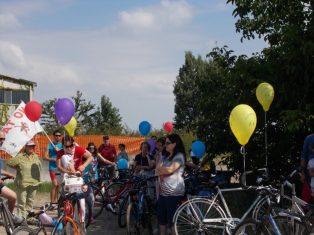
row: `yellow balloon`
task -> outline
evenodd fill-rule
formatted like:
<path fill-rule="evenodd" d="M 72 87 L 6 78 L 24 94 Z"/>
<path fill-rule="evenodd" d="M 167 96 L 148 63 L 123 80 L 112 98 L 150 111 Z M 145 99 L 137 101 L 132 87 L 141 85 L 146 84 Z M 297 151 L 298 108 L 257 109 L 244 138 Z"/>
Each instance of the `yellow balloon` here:
<path fill-rule="evenodd" d="M 64 126 L 69 135 L 69 136 L 73 137 L 75 133 L 75 131 L 77 127 L 77 119 L 76 121 L 75 117 L 72 117 L 70 121 Z"/>
<path fill-rule="evenodd" d="M 232 111 L 230 115 L 229 120 L 230 127 L 233 133 L 238 141 L 242 146 L 248 143 L 249 140 L 255 129 L 257 120 L 255 112 L 249 105 L 244 104 L 240 104 L 235 107 Z"/>
<path fill-rule="evenodd" d="M 274 90 L 272 86 L 268 83 L 265 82 L 260 84 L 259 85 L 256 90 L 256 96 L 259 102 L 262 106 L 265 112 L 267 112 L 269 109 L 274 97 Z"/>

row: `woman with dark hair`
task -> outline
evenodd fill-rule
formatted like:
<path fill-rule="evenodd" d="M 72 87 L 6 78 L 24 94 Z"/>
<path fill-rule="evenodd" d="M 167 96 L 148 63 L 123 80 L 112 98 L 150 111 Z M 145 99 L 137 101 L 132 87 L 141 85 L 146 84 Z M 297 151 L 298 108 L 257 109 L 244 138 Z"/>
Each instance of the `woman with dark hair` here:
<path fill-rule="evenodd" d="M 135 156 L 135 161 L 134 159 L 135 165 L 135 173 L 142 175 L 148 176 L 148 177 L 153 175 L 153 170 L 155 167 L 155 161 L 154 157 L 150 154 L 150 146 L 148 142 L 142 142 L 140 147 L 141 153 Z"/>
<path fill-rule="evenodd" d="M 178 204 L 184 195 L 185 189 L 184 180 L 182 175 L 184 171 L 185 161 L 186 163 L 185 148 L 183 142 L 178 134 L 171 134 L 166 137 L 165 145 L 167 153 L 167 157 L 164 159 L 160 165 L 156 167 L 156 174 L 159 175 L 160 189 L 160 195 L 158 199 L 157 210 L 158 221 L 160 226 L 160 235 L 166 235 L 166 225 L 170 226 L 173 234 L 175 234 L 172 221 Z"/>
<path fill-rule="evenodd" d="M 98 172 L 98 168 L 97 170 L 98 164 L 98 152 L 96 147 L 94 143 L 93 142 L 89 142 L 87 148 L 86 148 L 91 154 L 93 158 L 93 160 L 91 164 L 90 165 L 89 171 L 92 175 L 92 180 L 93 182 L 97 181 L 99 177 Z"/>

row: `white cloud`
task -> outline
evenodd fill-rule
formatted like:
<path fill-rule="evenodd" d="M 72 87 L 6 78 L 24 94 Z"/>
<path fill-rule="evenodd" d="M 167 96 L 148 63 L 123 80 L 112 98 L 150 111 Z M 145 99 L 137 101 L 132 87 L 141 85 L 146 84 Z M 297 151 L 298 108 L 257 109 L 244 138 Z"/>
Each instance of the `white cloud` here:
<path fill-rule="evenodd" d="M 171 27 L 177 27 L 182 25 L 192 19 L 193 14 L 192 7 L 184 1 L 178 1 L 162 0 L 160 5 L 151 7 L 135 9 L 127 11 L 121 11 L 118 15 L 121 25 L 126 27 L 131 30 L 151 30 L 153 31 Z"/>
<path fill-rule="evenodd" d="M 25 57 L 24 59 L 24 54 L 20 47 L 12 43 L 4 41 L 0 41 L 0 64 L 5 67 L 6 66 L 10 68 L 20 70 L 24 68 L 25 68 L 26 64 Z"/>
<path fill-rule="evenodd" d="M 9 29 L 14 29 L 18 27 L 20 25 L 16 17 L 11 13 L 0 13 L 0 31 L 6 30 Z"/>
<path fill-rule="evenodd" d="M 134 12 L 128 12 L 124 11 L 119 13 L 119 17 L 122 23 L 123 24 L 130 27 L 135 28 L 144 28 L 148 29 L 153 26 L 154 17 L 151 13 L 143 11 L 144 10 L 138 10 Z"/>

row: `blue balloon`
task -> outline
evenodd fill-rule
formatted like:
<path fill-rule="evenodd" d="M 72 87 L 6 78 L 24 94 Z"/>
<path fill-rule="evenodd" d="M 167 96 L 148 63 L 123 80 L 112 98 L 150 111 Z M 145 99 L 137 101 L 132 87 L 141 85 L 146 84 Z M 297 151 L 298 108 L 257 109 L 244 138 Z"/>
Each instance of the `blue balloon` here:
<path fill-rule="evenodd" d="M 126 159 L 122 158 L 117 161 L 117 166 L 118 170 L 124 170 L 128 169 L 128 161 Z"/>
<path fill-rule="evenodd" d="M 142 121 L 139 125 L 139 131 L 142 136 L 146 136 L 150 133 L 151 129 L 151 125 L 150 123 L 146 121 Z"/>
<path fill-rule="evenodd" d="M 205 149 L 205 144 L 201 141 L 196 141 L 192 143 L 192 152 L 194 153 L 196 157 L 201 158 L 205 153 L 206 147 Z"/>

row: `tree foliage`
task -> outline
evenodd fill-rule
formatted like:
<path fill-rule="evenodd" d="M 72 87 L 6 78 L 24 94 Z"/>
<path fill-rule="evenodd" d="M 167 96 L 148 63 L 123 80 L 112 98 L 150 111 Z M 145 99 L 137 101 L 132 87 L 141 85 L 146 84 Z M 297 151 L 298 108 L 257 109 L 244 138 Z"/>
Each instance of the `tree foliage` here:
<path fill-rule="evenodd" d="M 263 166 L 265 161 L 264 134 L 264 113 L 260 105 L 256 100 L 255 91 L 259 83 L 266 81 L 273 85 L 275 92 L 275 98 L 267 117 L 267 123 L 270 165 L 274 167 L 277 173 L 286 173 L 289 169 L 297 164 L 304 137 L 314 130 L 314 98 L 313 94 L 314 84 L 314 68 L 313 1 L 287 0 L 228 0 L 227 2 L 234 5 L 235 9 L 233 13 L 237 19 L 236 26 L 237 31 L 242 34 L 242 39 L 252 40 L 257 36 L 265 39 L 270 45 L 259 54 L 255 54 L 250 57 L 244 55 L 237 56 L 227 47 L 215 48 L 208 54 L 206 59 L 195 57 L 189 51 L 185 57 L 185 63 L 181 68 L 174 86 L 174 93 L 176 98 L 175 115 L 176 127 L 192 130 L 198 137 L 206 142 L 208 152 L 212 157 L 225 153 L 231 153 L 231 163 L 239 157 L 239 146 L 230 130 L 228 120 L 232 108 L 241 103 L 249 104 L 257 114 L 258 121 L 256 130 L 247 146 L 248 155 L 247 159 L 251 166 Z M 237 164 L 231 165 L 236 168 L 241 168 L 241 161 Z"/>

